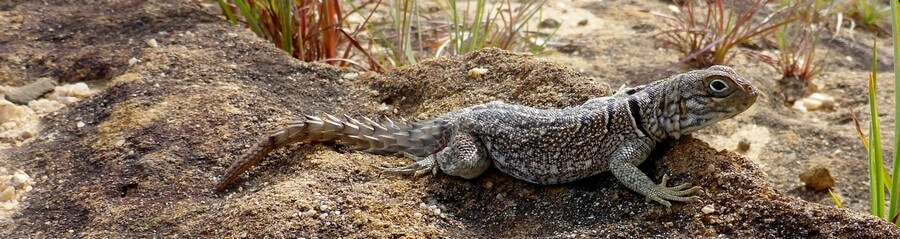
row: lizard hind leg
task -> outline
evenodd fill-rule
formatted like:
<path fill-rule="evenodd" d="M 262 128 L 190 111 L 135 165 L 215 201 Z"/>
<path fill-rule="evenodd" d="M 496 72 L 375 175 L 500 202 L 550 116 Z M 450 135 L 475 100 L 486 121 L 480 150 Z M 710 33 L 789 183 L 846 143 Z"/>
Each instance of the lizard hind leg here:
<path fill-rule="evenodd" d="M 424 158 L 404 152 L 407 157 L 415 160 L 416 161 L 405 166 L 391 168 L 387 167 L 373 166 L 376 168 L 385 173 L 402 174 L 412 174 L 417 177 L 425 174 L 430 171 L 434 174 L 436 174 L 438 169 L 437 165 L 435 162 L 434 155 L 430 155 Z"/>
<path fill-rule="evenodd" d="M 462 177 L 468 179 L 474 178 L 480 175 L 488 169 L 491 164 L 491 160 L 486 156 L 486 152 L 479 141 L 474 136 L 467 134 L 458 134 L 453 137 L 448 145 L 436 153 L 423 158 L 407 153 L 405 153 L 406 156 L 417 161 L 405 166 L 394 168 L 389 168 L 375 167 L 387 173 L 410 174 L 418 176 L 428 172 L 437 173 L 438 168 L 445 173 L 449 175 Z"/>

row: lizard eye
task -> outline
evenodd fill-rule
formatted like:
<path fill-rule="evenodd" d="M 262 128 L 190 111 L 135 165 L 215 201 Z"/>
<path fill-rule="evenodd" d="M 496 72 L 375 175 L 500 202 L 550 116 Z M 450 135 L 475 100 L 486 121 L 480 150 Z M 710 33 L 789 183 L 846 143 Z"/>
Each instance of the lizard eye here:
<path fill-rule="evenodd" d="M 710 89 L 715 92 L 721 92 L 725 91 L 728 87 L 726 83 L 723 80 L 719 79 L 715 79 L 709 83 Z"/>
<path fill-rule="evenodd" d="M 714 76 L 707 79 L 709 91 L 709 94 L 715 97 L 720 98 L 728 97 L 730 95 L 737 89 L 732 80 L 728 78 L 721 76 Z"/>

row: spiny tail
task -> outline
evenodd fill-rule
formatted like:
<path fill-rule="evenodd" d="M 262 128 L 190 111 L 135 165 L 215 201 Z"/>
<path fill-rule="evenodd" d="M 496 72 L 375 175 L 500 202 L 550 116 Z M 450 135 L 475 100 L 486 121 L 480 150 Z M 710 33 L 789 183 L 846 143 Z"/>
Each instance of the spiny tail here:
<path fill-rule="evenodd" d="M 404 120 L 397 122 L 387 119 L 380 123 L 374 121 L 366 117 L 361 121 L 346 115 L 342 119 L 326 113 L 325 117 L 305 116 L 305 120 L 293 123 L 282 129 L 270 132 L 265 136 L 252 148 L 232 164 L 216 186 L 216 190 L 222 191 L 229 187 L 240 175 L 251 167 L 259 163 L 267 154 L 276 149 L 292 143 L 301 142 L 335 142 L 339 144 L 349 146 L 354 150 L 384 155 L 399 154 L 409 154 L 422 157 L 432 154 L 445 146 L 447 142 L 449 126 L 446 120 L 440 118 L 422 122 L 411 122 Z"/>

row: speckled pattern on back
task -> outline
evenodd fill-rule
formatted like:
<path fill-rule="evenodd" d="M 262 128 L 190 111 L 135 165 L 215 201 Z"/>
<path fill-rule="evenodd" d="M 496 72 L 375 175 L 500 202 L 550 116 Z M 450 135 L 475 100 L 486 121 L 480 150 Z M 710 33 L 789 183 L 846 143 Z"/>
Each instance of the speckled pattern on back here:
<path fill-rule="evenodd" d="M 556 184 L 574 181 L 609 171 L 625 186 L 666 206 L 672 205 L 668 201 L 689 201 L 697 199 L 689 195 L 700 189 L 686 184 L 670 187 L 654 183 L 636 167 L 644 161 L 656 143 L 668 138 L 676 138 L 733 116 L 747 109 L 756 101 L 757 93 L 754 87 L 727 66 L 713 66 L 707 69 L 687 72 L 645 85 L 624 89 L 611 96 L 592 99 L 581 105 L 558 109 L 541 109 L 525 106 L 508 104 L 498 101 L 457 110 L 427 121 L 417 122 L 384 120 L 379 122 L 365 117 L 360 120 L 347 116 L 339 117 L 327 114 L 323 117 L 310 116 L 263 138 L 260 143 L 231 166 L 216 188 L 223 190 L 244 171 L 261 160 L 271 150 L 293 142 L 320 142 L 331 141 L 350 146 L 354 149 L 377 154 L 403 154 L 416 161 L 404 167 L 382 169 L 386 172 L 410 174 L 421 174 L 440 171 L 450 175 L 466 178 L 478 177 L 492 165 L 515 178 L 538 184 Z"/>

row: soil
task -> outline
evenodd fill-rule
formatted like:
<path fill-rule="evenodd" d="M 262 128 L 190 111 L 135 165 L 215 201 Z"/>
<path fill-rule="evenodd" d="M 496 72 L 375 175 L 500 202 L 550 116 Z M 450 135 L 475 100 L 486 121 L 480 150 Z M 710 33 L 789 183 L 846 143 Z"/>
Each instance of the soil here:
<path fill-rule="evenodd" d="M 664 2 L 618 1 L 551 1 L 545 15 L 559 17 L 561 39 L 584 42 L 582 46 L 542 58 L 489 49 L 458 57 L 433 59 L 384 74 L 365 73 L 353 78 L 354 70 L 296 61 L 247 30 L 234 27 L 195 2 L 107 0 L 91 4 L 62 1 L 7 1 L 0 3 L 0 28 L 13 31 L 0 31 L 0 85 L 21 86 L 45 76 L 64 82 L 88 82 L 97 94 L 43 117 L 40 131 L 27 143 L 0 151 L 0 166 L 25 171 L 36 181 L 9 220 L 0 221 L 0 235 L 7 237 L 289 237 L 410 238 L 433 237 L 751 237 L 900 238 L 900 229 L 868 214 L 867 158 L 850 119 L 851 108 L 867 123 L 866 78 L 865 56 L 838 46 L 869 43 L 876 35 L 857 30 L 854 41 L 820 46 L 828 67 L 819 80 L 820 92 L 836 97 L 839 105 L 833 110 L 796 112 L 777 93 L 779 74 L 760 62 L 738 57 L 731 65 L 761 89 L 762 97 L 749 111 L 690 136 L 661 144 L 641 169 L 658 182 L 667 173 L 674 183 L 689 183 L 703 187 L 700 202 L 680 203 L 666 209 L 623 187 L 608 173 L 565 185 L 543 186 L 526 183 L 493 170 L 472 181 L 440 174 L 418 178 L 380 174 L 370 166 L 402 165 L 407 159 L 357 153 L 332 144 L 296 144 L 268 155 L 265 162 L 246 175 L 238 187 L 221 194 L 211 188 L 225 168 L 267 130 L 278 128 L 305 114 L 342 113 L 358 116 L 427 118 L 470 105 L 497 100 L 540 107 L 564 107 L 609 94 L 623 84 L 641 84 L 661 77 L 648 73 L 678 60 L 677 53 L 660 48 L 652 36 L 662 27 L 649 12 L 668 12 Z M 826 165 L 837 182 L 833 188 L 848 208 L 836 209 L 827 193 L 804 188 L 798 174 L 820 164 Z M 891 137 L 892 108 L 882 107 L 884 137 Z M 883 80 L 878 98 L 885 105 L 892 105 L 890 82 Z M 476 67 L 489 69 L 481 78 L 468 77 L 467 70 Z M 745 153 L 732 152 L 743 139 L 751 144 Z"/>

